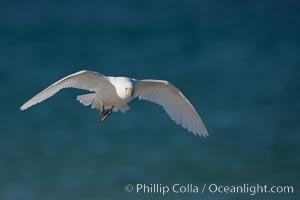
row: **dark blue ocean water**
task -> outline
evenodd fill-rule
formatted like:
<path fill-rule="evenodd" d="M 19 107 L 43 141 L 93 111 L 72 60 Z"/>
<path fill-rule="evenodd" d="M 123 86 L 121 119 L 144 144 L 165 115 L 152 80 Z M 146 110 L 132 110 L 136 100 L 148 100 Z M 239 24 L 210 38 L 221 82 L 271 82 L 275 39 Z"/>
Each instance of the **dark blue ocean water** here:
<path fill-rule="evenodd" d="M 299 1 L 194 1 L 190 0 L 178 1 L 120 1 L 7 1 L 3 0 L 0 5 L 0 200 L 35 200 L 70 199 L 74 200 L 125 199 L 299 199 L 300 159 L 299 155 L 300 83 L 299 79 L 300 69 L 300 26 Z M 139 79 L 151 78 L 168 80 L 183 91 L 203 119 L 211 136 L 204 138 L 194 136 L 170 120 L 161 107 L 137 100 L 130 103 L 131 109 L 127 114 L 115 113 L 104 123 L 99 123 L 99 113 L 81 105 L 75 100 L 76 96 L 86 92 L 72 89 L 62 91 L 52 98 L 24 112 L 19 111 L 19 107 L 33 95 L 64 76 L 83 69 L 89 69 L 106 75 L 131 77 Z M 125 184 L 159 184 L 171 186 L 176 183 L 199 185 L 207 184 L 230 185 L 290 185 L 294 187 L 294 194 L 260 194 L 253 196 L 246 194 L 213 194 L 207 191 L 202 194 L 156 194 L 128 193 L 124 191 Z"/>

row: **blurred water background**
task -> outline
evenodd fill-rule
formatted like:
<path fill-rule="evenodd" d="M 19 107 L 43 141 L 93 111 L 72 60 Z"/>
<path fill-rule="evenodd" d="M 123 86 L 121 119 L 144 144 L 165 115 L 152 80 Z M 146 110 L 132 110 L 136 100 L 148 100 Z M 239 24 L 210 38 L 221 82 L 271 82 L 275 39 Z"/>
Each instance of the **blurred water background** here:
<path fill-rule="evenodd" d="M 0 4 L 0 156 L 0 200 L 35 200 L 70 199 L 75 200 L 124 199 L 298 199 L 300 171 L 299 142 L 300 96 L 299 90 L 300 56 L 300 26 L 299 1 L 273 1 L 269 0 L 255 1 L 196 1 L 189 0 L 141 1 L 137 0 L 89 1 L 20 1 L 2 0 Z M 131 109 L 127 114 L 115 113 L 104 123 L 99 123 L 99 115 L 97 111 L 84 107 L 75 100 L 76 96 L 87 92 L 73 89 L 65 90 L 47 101 L 24 112 L 19 112 L 19 107 L 33 95 L 64 76 L 83 69 L 87 69 L 114 76 L 125 76 L 141 79 L 150 78 L 168 80 L 183 91 L 201 115 L 211 136 L 204 138 L 194 136 L 172 122 L 159 106 L 143 101 L 130 102 Z M 295 194 L 260 194 L 252 197 L 248 194 L 193 194 L 169 195 L 125 193 L 124 186 L 129 183 L 157 183 L 166 185 L 191 183 L 195 185 L 211 184 L 226 185 L 258 184 L 294 186 Z"/>

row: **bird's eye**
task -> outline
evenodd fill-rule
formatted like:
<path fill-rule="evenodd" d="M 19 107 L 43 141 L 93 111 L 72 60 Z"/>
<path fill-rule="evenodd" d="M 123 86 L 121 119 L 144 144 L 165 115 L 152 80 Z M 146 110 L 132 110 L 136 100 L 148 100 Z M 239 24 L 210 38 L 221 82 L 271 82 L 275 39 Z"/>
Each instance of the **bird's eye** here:
<path fill-rule="evenodd" d="M 128 90 L 127 86 L 125 89 Z"/>

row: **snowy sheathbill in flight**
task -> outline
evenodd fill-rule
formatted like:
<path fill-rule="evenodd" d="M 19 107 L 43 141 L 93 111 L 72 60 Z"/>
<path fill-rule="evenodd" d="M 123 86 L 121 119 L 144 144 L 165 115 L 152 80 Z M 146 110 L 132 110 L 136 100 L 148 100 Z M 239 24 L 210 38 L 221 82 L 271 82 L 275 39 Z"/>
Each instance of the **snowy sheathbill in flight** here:
<path fill-rule="evenodd" d="M 153 102 L 162 106 L 168 114 L 172 120 L 179 124 L 190 132 L 203 136 L 207 136 L 208 134 L 204 124 L 197 112 L 185 96 L 175 87 L 167 81 L 159 80 L 140 80 L 124 77 L 119 77 L 105 76 L 95 72 L 83 70 L 65 77 L 51 85 L 36 95 L 19 108 L 24 110 L 49 98 L 64 88 L 76 88 L 90 91 L 91 93 L 77 96 L 77 100 L 85 106 L 90 106 L 94 109 L 99 109 L 102 123 L 113 111 L 115 112 L 120 111 L 124 113 L 130 109 L 127 103 L 137 97 L 142 100 L 146 100 Z"/>

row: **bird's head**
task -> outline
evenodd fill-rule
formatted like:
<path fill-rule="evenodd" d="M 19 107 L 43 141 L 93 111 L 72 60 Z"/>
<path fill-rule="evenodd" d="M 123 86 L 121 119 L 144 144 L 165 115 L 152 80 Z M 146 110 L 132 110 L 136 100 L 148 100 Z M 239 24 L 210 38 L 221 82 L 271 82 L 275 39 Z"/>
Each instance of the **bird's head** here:
<path fill-rule="evenodd" d="M 133 98 L 135 90 L 135 84 L 133 80 L 125 77 L 117 77 L 116 84 L 116 90 L 119 97 L 123 99 Z"/>

